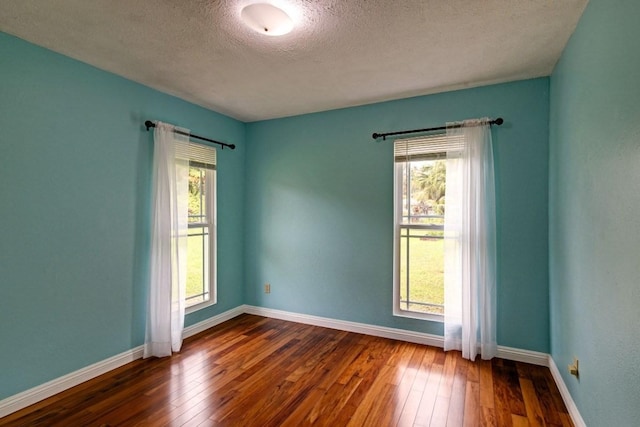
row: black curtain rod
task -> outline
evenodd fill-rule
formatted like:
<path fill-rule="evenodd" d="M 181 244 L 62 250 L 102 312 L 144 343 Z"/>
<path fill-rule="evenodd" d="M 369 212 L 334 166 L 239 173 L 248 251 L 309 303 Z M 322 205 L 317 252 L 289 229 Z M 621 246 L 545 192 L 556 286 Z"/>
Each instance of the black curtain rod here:
<path fill-rule="evenodd" d="M 445 130 L 448 128 L 459 128 L 463 126 L 462 124 L 458 124 L 450 126 L 444 126 L 429 128 L 410 130 L 393 132 L 385 133 L 372 133 L 373 140 L 381 137 L 385 140 L 387 136 L 399 135 L 404 134 L 417 133 L 433 131 L 440 130 Z M 491 125 L 495 124 L 498 125 L 502 125 L 504 121 L 503 119 L 499 117 L 494 120 L 487 122 Z"/>
<path fill-rule="evenodd" d="M 189 136 L 189 137 L 217 144 L 221 146 L 223 150 L 225 146 L 233 150 L 235 149 L 235 144 L 228 144 L 207 138 L 192 134 L 180 131 L 176 129 L 174 132 L 182 135 Z M 144 122 L 148 132 L 150 128 L 155 128 L 156 124 L 149 120 Z"/>

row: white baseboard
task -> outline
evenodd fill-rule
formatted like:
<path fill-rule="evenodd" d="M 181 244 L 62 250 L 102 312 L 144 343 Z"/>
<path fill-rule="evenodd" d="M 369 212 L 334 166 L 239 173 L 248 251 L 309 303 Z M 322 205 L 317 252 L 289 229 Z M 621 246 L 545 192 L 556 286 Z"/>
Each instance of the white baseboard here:
<path fill-rule="evenodd" d="M 142 357 L 143 351 L 142 345 L 86 367 L 25 391 L 9 397 L 0 401 L 0 418 L 68 389 L 133 361 Z"/>
<path fill-rule="evenodd" d="M 143 345 L 132 349 L 68 374 L 7 398 L 0 400 L 0 418 L 5 416 L 87 381 L 143 357 Z M 183 330 L 183 337 L 187 338 L 239 315 L 244 313 L 244 306 L 240 306 L 188 327 Z"/>
<path fill-rule="evenodd" d="M 575 427 L 586 427 L 586 424 L 581 415 L 575 403 L 553 358 L 549 354 L 548 359 L 548 366 L 556 384 L 560 392 Z"/>
<path fill-rule="evenodd" d="M 549 354 L 535 351 L 514 348 L 503 346 L 498 346 L 497 357 L 509 360 L 547 367 L 548 365 L 548 355 Z"/>
<path fill-rule="evenodd" d="M 188 327 L 184 328 L 183 333 L 183 338 L 188 338 L 219 324 L 245 313 L 245 306 L 241 305 L 210 318 L 204 320 Z"/>
<path fill-rule="evenodd" d="M 351 332 L 433 346 L 442 348 L 444 344 L 443 336 L 341 320 L 248 305 L 242 305 L 185 328 L 183 334 L 184 339 L 245 313 Z M 0 418 L 124 365 L 143 357 L 143 346 L 139 346 L 48 382 L 4 399 L 0 401 Z M 570 415 L 576 427 L 587 427 L 584 422 L 570 394 L 558 369 L 550 355 L 534 351 L 498 346 L 498 357 L 511 360 L 544 366 L 548 366 L 564 400 Z"/>
<path fill-rule="evenodd" d="M 328 318 L 285 311 L 247 305 L 243 307 L 246 313 L 324 327 L 369 335 L 428 345 L 440 348 L 444 348 L 444 340 L 442 336 L 393 328 L 386 327 Z M 548 354 L 534 351 L 518 349 L 502 346 L 498 346 L 498 357 L 510 360 L 529 363 L 542 366 L 548 366 Z"/>
<path fill-rule="evenodd" d="M 285 311 L 260 307 L 245 305 L 243 309 L 245 313 L 323 327 L 376 336 L 444 348 L 444 338 L 441 336 L 392 328 L 334 319 Z M 587 427 L 584 422 L 553 360 L 549 354 L 545 353 L 502 346 L 498 346 L 497 357 L 510 360 L 548 367 L 559 389 L 571 418 L 576 427 Z"/>
<path fill-rule="evenodd" d="M 251 314 L 317 326 L 357 333 L 399 340 L 438 347 L 443 347 L 443 338 L 439 336 L 435 335 L 379 326 L 322 317 L 266 308 L 246 305 L 245 312 Z"/>

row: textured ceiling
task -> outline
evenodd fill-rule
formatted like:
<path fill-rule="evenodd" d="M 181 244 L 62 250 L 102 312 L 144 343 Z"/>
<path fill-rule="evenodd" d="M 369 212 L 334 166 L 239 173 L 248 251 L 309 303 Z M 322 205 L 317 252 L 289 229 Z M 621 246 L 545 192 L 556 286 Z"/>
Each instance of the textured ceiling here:
<path fill-rule="evenodd" d="M 585 8 L 586 0 L 190 0 L 0 0 L 0 30 L 143 84 L 244 121 L 253 121 L 364 104 L 461 88 L 549 75 Z M 282 37 L 263 36 L 240 23 L 240 10 L 245 4 L 267 1 L 285 8 L 295 21 L 294 31 Z"/>

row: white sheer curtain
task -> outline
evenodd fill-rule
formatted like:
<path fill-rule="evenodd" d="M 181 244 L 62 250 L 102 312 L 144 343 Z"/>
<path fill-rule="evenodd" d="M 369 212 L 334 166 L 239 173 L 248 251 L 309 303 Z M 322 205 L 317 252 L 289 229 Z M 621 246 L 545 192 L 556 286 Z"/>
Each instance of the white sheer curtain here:
<path fill-rule="evenodd" d="M 489 119 L 482 119 L 447 124 L 447 137 L 462 143 L 462 149 L 447 153 L 446 174 L 445 249 L 445 350 L 461 350 L 464 358 L 474 360 L 480 349 L 481 359 L 491 359 L 497 353 L 496 332 L 496 244 L 495 189 L 492 143 Z M 463 125 L 456 128 L 450 125 Z"/>
<path fill-rule="evenodd" d="M 188 186 L 189 160 L 182 154 L 187 152 L 189 141 L 188 130 L 175 128 L 176 127 L 158 121 L 154 133 L 153 182 L 151 254 L 150 261 L 150 283 L 146 335 L 143 358 L 154 356 L 159 357 L 168 356 L 181 349 L 185 309 L 187 244 L 188 224 Z M 173 130 L 180 130 L 188 135 L 178 134 Z"/>

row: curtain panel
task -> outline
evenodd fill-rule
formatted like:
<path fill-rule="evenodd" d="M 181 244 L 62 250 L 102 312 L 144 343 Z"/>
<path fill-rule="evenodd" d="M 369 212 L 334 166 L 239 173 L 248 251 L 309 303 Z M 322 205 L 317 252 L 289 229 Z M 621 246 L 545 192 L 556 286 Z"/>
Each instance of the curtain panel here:
<path fill-rule="evenodd" d="M 168 356 L 181 349 L 185 309 L 187 247 L 188 226 L 188 185 L 189 161 L 182 153 L 187 152 L 189 141 L 189 131 L 185 129 L 178 129 L 187 135 L 174 132 L 177 128 L 169 124 L 158 122 L 154 131 L 151 252 L 150 257 L 150 281 L 145 342 L 143 358 Z"/>
<path fill-rule="evenodd" d="M 461 350 L 464 358 L 474 360 L 479 351 L 482 359 L 492 359 L 497 353 L 496 330 L 496 243 L 495 186 L 492 141 L 489 118 L 447 124 L 447 137 L 460 142 L 460 147 L 447 152 L 446 175 L 446 204 L 444 232 L 445 240 L 445 343 L 444 350 Z M 462 127 L 450 127 L 461 123 Z"/>

